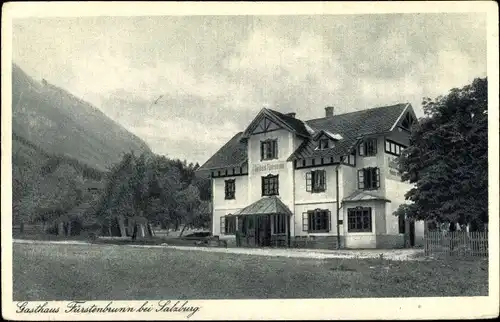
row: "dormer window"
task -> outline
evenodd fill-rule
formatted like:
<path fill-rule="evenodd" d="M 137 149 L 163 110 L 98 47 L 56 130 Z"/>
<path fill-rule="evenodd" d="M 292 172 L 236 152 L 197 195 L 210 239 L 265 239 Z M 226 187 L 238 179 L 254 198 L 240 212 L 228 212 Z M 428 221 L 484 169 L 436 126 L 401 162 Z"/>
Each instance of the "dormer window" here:
<path fill-rule="evenodd" d="M 319 140 L 319 149 L 322 150 L 329 149 L 331 146 L 330 140 L 326 138 L 323 138 Z"/>

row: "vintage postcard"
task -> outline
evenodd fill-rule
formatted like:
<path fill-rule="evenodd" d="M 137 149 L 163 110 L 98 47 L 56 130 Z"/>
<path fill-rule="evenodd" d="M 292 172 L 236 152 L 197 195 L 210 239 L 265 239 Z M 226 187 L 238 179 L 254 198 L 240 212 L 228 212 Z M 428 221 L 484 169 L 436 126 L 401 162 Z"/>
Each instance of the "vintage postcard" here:
<path fill-rule="evenodd" d="M 499 314 L 498 121 L 498 5 L 493 1 L 427 2 L 124 2 L 6 3 L 2 10 L 2 316 L 10 320 L 349 320 L 493 318 Z"/>

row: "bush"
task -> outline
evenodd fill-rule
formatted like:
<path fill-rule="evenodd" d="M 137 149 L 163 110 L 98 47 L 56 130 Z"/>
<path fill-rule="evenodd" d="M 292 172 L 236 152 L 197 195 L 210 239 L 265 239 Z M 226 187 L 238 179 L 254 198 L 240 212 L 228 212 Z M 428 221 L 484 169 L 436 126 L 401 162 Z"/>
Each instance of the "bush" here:
<path fill-rule="evenodd" d="M 209 232 L 194 232 L 196 233 L 189 234 L 183 237 L 189 238 L 192 237 L 208 237 L 212 234 Z"/>
<path fill-rule="evenodd" d="M 46 229 L 46 233 L 49 234 L 54 235 L 58 235 L 58 228 L 57 224 L 53 224 L 49 226 Z"/>

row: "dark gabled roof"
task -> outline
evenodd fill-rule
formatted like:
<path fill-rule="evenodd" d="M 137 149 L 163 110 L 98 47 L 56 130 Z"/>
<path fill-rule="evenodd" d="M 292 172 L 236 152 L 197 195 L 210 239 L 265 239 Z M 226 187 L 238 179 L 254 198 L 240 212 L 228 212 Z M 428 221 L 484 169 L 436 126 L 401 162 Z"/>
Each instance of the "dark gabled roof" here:
<path fill-rule="evenodd" d="M 243 132 L 240 132 L 235 135 L 223 146 L 208 160 L 198 169 L 198 171 L 205 170 L 218 169 L 228 167 L 237 167 L 243 165 L 247 160 L 247 143 L 240 140 L 240 138 Z"/>
<path fill-rule="evenodd" d="M 296 151 L 290 156 L 288 160 L 322 157 L 341 156 L 348 155 L 360 138 L 368 135 L 385 133 L 390 131 L 408 105 L 408 103 L 403 103 L 389 106 L 379 107 L 322 118 L 315 119 L 304 122 L 291 116 L 269 109 L 266 110 L 284 122 L 298 134 L 306 138 Z M 247 161 L 247 144 L 245 140 L 240 140 L 242 132 L 237 134 L 209 159 L 199 170 L 206 170 L 237 166 L 240 166 Z M 319 143 L 311 139 L 311 134 L 307 128 L 308 127 L 316 133 L 321 130 L 341 135 L 342 139 L 335 142 L 334 147 L 330 149 L 320 150 L 315 149 Z"/>
<path fill-rule="evenodd" d="M 277 111 L 269 109 L 266 109 L 270 112 L 287 124 L 299 135 L 306 137 L 309 137 L 310 135 L 305 126 L 303 121 L 294 117 L 284 114 L 281 113 Z"/>
<path fill-rule="evenodd" d="M 348 155 L 350 151 L 356 144 L 359 139 L 367 135 L 389 132 L 407 106 L 409 104 L 405 103 L 388 106 L 380 107 L 348 113 L 336 115 L 328 117 L 310 120 L 305 122 L 315 131 L 325 130 L 342 136 L 342 140 L 336 141 L 332 149 L 317 150 L 318 142 L 311 140 L 307 140 L 290 156 L 289 160 L 338 156 L 343 156 Z"/>

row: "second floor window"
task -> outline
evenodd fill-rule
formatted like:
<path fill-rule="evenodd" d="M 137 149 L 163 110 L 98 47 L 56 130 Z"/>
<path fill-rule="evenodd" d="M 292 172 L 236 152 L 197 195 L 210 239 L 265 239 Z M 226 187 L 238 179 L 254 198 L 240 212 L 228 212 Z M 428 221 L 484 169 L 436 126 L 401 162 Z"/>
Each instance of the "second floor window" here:
<path fill-rule="evenodd" d="M 269 175 L 265 177 L 262 177 L 262 196 L 268 196 L 279 195 L 279 176 L 277 175 Z"/>
<path fill-rule="evenodd" d="M 358 170 L 358 187 L 359 189 L 368 190 L 378 189 L 380 186 L 380 172 L 379 168 L 366 168 Z"/>
<path fill-rule="evenodd" d="M 225 180 L 225 199 L 235 199 L 235 179 L 230 179 L 232 180 Z"/>
<path fill-rule="evenodd" d="M 275 139 L 276 140 L 271 140 L 261 141 L 261 160 L 266 160 L 277 159 L 278 157 L 278 151 L 277 140 Z"/>
<path fill-rule="evenodd" d="M 373 139 L 366 139 L 361 143 L 360 144 L 358 148 L 360 157 L 361 156 L 375 156 L 377 153 L 377 140 L 372 138 Z"/>
<path fill-rule="evenodd" d="M 306 175 L 306 191 L 309 192 L 315 193 L 316 192 L 324 192 L 326 189 L 326 171 L 324 170 L 317 170 L 315 171 L 307 172 Z"/>
<path fill-rule="evenodd" d="M 385 152 L 398 156 L 400 156 L 402 152 L 406 147 L 405 146 L 389 140 L 386 140 L 385 145 Z"/>

